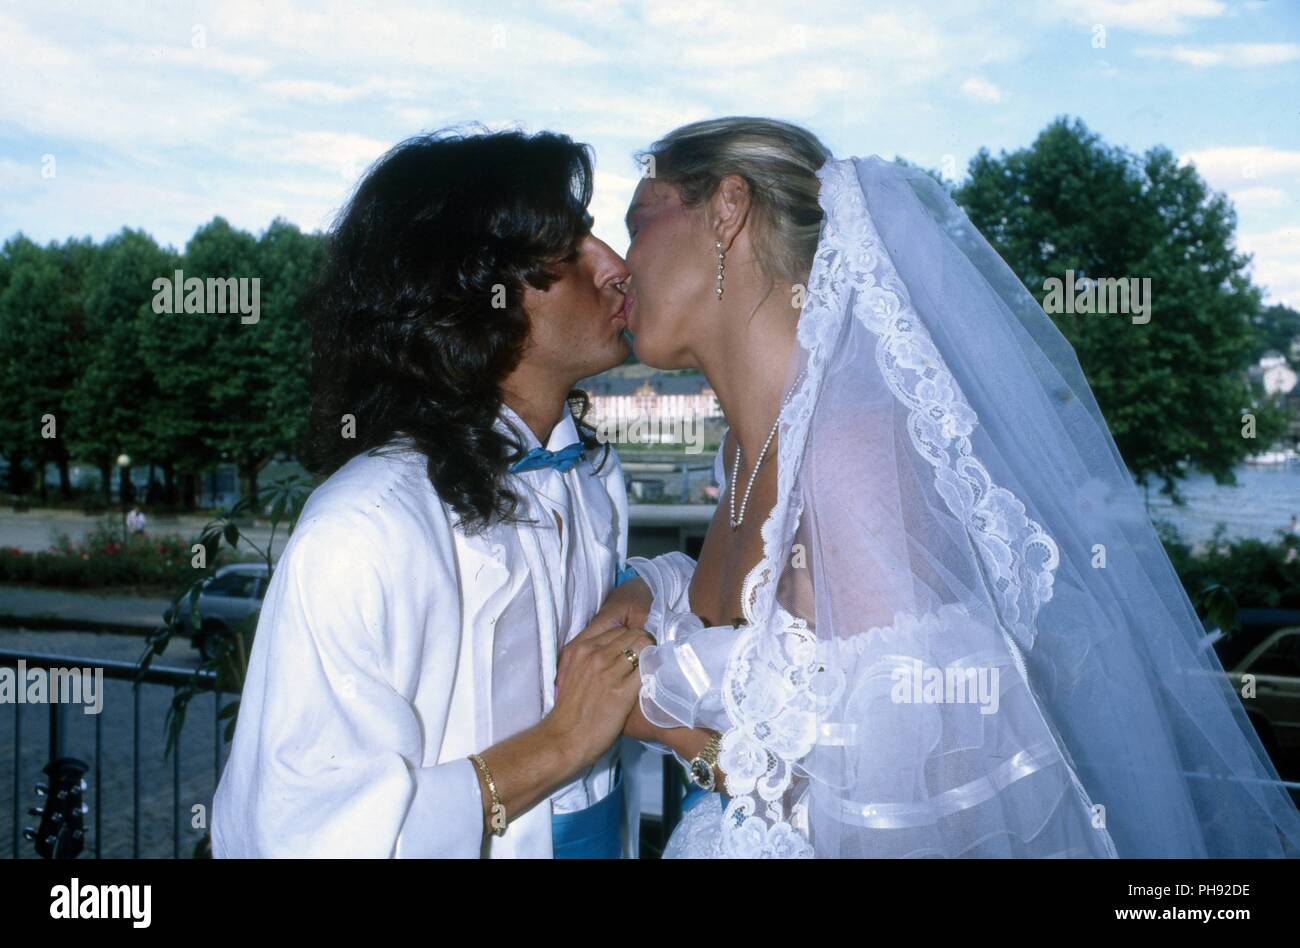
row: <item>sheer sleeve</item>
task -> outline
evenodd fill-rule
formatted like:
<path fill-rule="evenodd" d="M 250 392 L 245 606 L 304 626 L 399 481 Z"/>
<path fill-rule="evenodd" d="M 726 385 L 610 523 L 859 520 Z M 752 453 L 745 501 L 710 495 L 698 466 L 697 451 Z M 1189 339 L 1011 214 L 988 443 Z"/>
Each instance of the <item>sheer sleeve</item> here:
<path fill-rule="evenodd" d="M 646 630 L 658 641 L 662 640 L 665 624 L 678 614 L 690 611 L 689 600 L 689 589 L 696 565 L 695 561 L 683 553 L 675 551 L 654 558 L 632 557 L 628 559 L 628 564 L 649 586 L 652 596 L 652 607 L 646 622 Z"/>
<path fill-rule="evenodd" d="M 645 627 L 657 644 L 642 651 L 639 662 L 642 677 L 641 708 L 647 720 L 659 727 L 705 727 L 719 730 L 725 719 L 718 687 L 730 644 L 735 641 L 732 627 L 706 627 L 689 608 L 689 587 L 696 563 L 681 552 L 673 552 L 650 559 L 633 556 L 628 563 L 649 585 L 654 599 Z"/>
<path fill-rule="evenodd" d="M 720 688 L 726 663 L 739 631 L 731 626 L 707 626 L 690 610 L 689 589 L 697 563 L 682 552 L 673 552 L 650 559 L 634 557 L 628 563 L 649 585 L 654 600 L 645 626 L 657 644 L 644 650 L 639 658 L 642 677 L 641 708 L 647 720 L 659 727 L 705 728 L 722 732 L 729 726 Z M 714 478 L 724 491 L 726 480 L 722 449 L 715 455 Z"/>

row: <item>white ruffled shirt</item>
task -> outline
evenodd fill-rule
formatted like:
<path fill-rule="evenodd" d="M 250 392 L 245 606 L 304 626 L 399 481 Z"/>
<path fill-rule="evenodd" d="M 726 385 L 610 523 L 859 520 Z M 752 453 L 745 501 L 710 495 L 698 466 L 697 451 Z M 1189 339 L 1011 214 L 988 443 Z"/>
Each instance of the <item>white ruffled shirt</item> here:
<path fill-rule="evenodd" d="M 585 808 L 609 794 L 620 755 L 623 763 L 623 856 L 636 857 L 639 836 L 638 743 L 622 738 L 572 782 L 522 814 L 512 814 L 504 836 L 482 834 L 482 797 L 474 764 L 466 757 L 537 723 L 553 706 L 557 653 L 586 623 L 613 587 L 627 544 L 626 497 L 620 464 L 612 449 L 599 472 L 586 457 L 564 475 L 552 467 L 513 475 L 529 523 L 499 524 L 474 537 L 463 534 L 427 479 L 424 456 L 399 443 L 379 455 L 360 454 L 313 491 L 275 571 L 261 613 L 232 749 L 213 801 L 212 844 L 217 857 L 552 857 L 551 814 Z M 545 446 L 557 451 L 579 439 L 566 409 Z M 497 424 L 513 423 L 527 450 L 539 443 L 515 412 L 504 406 Z"/>

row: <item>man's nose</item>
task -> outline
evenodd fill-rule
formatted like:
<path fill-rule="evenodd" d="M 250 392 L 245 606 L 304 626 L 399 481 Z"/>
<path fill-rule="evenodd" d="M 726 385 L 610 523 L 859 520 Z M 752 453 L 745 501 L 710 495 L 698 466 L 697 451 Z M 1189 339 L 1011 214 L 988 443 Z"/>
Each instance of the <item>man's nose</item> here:
<path fill-rule="evenodd" d="M 626 293 L 631 277 L 630 273 L 624 260 L 616 253 L 611 250 L 610 255 L 611 259 L 608 276 L 608 282 L 615 286 L 621 293 Z"/>
<path fill-rule="evenodd" d="M 626 263 L 620 255 L 594 235 L 590 236 L 598 262 L 595 271 L 595 283 L 602 288 L 608 285 L 613 285 L 622 292 L 624 284 L 631 278 Z"/>

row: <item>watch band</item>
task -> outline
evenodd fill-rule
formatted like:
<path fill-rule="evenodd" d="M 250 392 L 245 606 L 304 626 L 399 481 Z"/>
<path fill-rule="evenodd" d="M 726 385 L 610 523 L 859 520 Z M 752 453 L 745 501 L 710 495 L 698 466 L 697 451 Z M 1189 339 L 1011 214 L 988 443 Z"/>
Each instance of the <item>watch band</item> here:
<path fill-rule="evenodd" d="M 707 791 L 713 791 L 716 787 L 713 768 L 717 761 L 719 755 L 721 742 L 721 735 L 715 733 L 700 751 L 689 763 L 689 772 L 694 783 Z"/>

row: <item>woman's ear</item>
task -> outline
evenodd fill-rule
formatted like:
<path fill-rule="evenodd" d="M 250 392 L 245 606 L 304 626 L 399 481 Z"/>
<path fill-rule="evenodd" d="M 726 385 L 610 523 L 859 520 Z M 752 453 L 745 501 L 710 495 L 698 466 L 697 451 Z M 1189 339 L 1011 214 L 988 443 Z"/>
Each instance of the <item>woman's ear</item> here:
<path fill-rule="evenodd" d="M 733 173 L 723 176 L 710 202 L 710 231 L 715 241 L 721 241 L 723 252 L 729 252 L 732 244 L 746 222 L 751 206 L 751 194 L 749 184 L 742 176 Z"/>

